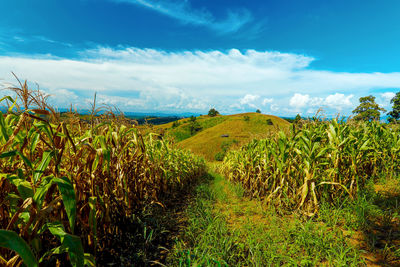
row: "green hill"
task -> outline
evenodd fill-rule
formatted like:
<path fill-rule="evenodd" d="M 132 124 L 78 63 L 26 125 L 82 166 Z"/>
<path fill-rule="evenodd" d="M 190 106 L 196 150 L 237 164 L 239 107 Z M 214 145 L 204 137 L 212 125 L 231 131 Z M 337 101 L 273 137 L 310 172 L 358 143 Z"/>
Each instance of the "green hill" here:
<path fill-rule="evenodd" d="M 194 122 L 189 119 L 183 119 L 176 122 L 173 128 L 173 123 L 164 124 L 159 126 L 160 129 L 164 129 L 166 136 L 174 138 L 177 143 L 178 147 L 189 149 L 194 153 L 202 156 L 208 160 L 215 160 L 216 157 L 221 159 L 226 151 L 239 147 L 255 138 L 264 138 L 273 132 L 280 130 L 285 130 L 289 128 L 290 123 L 285 120 L 275 116 L 256 113 L 245 113 L 241 114 L 229 115 L 224 116 L 220 115 L 215 117 L 203 116 L 197 117 Z M 193 130 L 193 124 L 195 123 L 198 131 Z"/>

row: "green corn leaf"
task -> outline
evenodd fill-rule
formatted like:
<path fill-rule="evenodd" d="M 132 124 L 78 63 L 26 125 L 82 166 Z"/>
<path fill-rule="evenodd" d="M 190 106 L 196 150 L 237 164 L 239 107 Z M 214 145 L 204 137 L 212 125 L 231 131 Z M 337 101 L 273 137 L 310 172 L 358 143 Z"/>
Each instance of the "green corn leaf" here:
<path fill-rule="evenodd" d="M 37 267 L 38 263 L 33 253 L 27 243 L 16 233 L 12 231 L 4 230 L 0 229 L 0 247 L 2 247 L 15 251 L 21 257 L 23 261 L 26 266 L 30 266 Z"/>
<path fill-rule="evenodd" d="M 36 188 L 36 191 L 33 197 L 33 199 L 37 204 L 39 208 L 41 208 L 43 200 L 47 192 L 53 183 L 52 179 L 53 181 L 54 176 L 48 176 L 50 177 L 45 177 L 41 182 L 39 186 L 39 187 Z"/>
<path fill-rule="evenodd" d="M 10 96 L 5 96 L 0 99 L 0 103 L 5 100 L 7 99 L 8 100 L 13 103 L 15 102 L 13 98 Z"/>
<path fill-rule="evenodd" d="M 67 251 L 64 247 L 60 246 L 59 246 L 55 248 L 54 248 L 49 251 L 48 251 L 40 258 L 39 263 L 42 263 L 47 257 L 52 255 L 61 254 L 67 252 Z"/>
<path fill-rule="evenodd" d="M 40 138 L 40 134 L 36 132 L 33 134 L 32 141 L 30 149 L 31 154 L 33 154 L 35 150 L 37 145 L 39 142 Z"/>
<path fill-rule="evenodd" d="M 46 226 L 52 234 L 56 236 L 60 239 L 61 243 L 61 247 L 58 251 L 67 251 L 70 257 L 72 265 L 78 267 L 84 266 L 85 259 L 84 254 L 83 247 L 80 238 L 77 236 L 71 235 L 65 232 L 64 228 L 62 224 L 58 222 L 48 223 L 47 222 Z"/>
<path fill-rule="evenodd" d="M 26 157 L 19 151 L 16 151 L 16 154 L 21 157 L 21 158 L 27 166 L 31 169 L 33 168 L 32 165 L 31 161 Z"/>
<path fill-rule="evenodd" d="M 317 154 L 316 159 L 320 158 L 321 157 L 325 155 L 323 154 L 327 154 L 326 153 L 329 149 L 329 147 L 325 147 L 327 148 L 324 148 Z"/>
<path fill-rule="evenodd" d="M 17 150 L 12 150 L 14 151 L 3 152 L 5 153 L 0 154 L 0 158 L 3 158 L 12 157 L 17 155 Z"/>
<path fill-rule="evenodd" d="M 89 214 L 89 223 L 91 227 L 92 232 L 96 240 L 97 236 L 97 226 L 96 213 L 96 209 L 97 197 L 90 197 L 89 200 L 90 213 Z"/>
<path fill-rule="evenodd" d="M 0 110 L 0 129 L 4 139 L 5 139 L 5 142 L 7 142 L 9 138 L 9 135 L 8 135 L 6 127 L 7 127 L 6 123 L 3 116 L 3 114 Z"/>
<path fill-rule="evenodd" d="M 96 266 L 96 264 L 94 256 L 88 253 L 85 253 L 84 256 L 84 264 L 85 266 L 94 267 Z"/>
<path fill-rule="evenodd" d="M 106 141 L 104 136 L 99 136 L 99 140 L 102 150 L 104 159 L 108 161 L 109 163 L 111 158 L 110 159 L 111 154 L 110 151 L 107 146 Z"/>
<path fill-rule="evenodd" d="M 70 180 L 66 177 L 61 177 L 63 178 L 56 178 L 52 180 L 57 184 L 62 196 L 63 202 L 69 221 L 72 233 L 74 232 L 75 221 L 76 217 L 76 197 L 75 193 L 74 188 Z"/>
<path fill-rule="evenodd" d="M 33 177 L 35 182 L 37 182 L 43 174 L 45 170 L 48 166 L 51 160 L 54 155 L 54 152 L 52 151 L 45 151 L 43 154 L 41 163 L 39 165 L 35 170 L 34 172 L 34 176 Z"/>
<path fill-rule="evenodd" d="M 364 142 L 362 146 L 361 145 L 360 150 L 368 150 L 369 148 L 368 149 L 368 144 L 370 140 L 369 138 L 368 140 Z"/>
<path fill-rule="evenodd" d="M 67 248 L 68 252 L 70 256 L 72 265 L 78 267 L 83 267 L 84 265 L 85 260 L 83 247 L 80 238 L 77 236 L 66 234 L 62 243 L 65 248 Z"/>
<path fill-rule="evenodd" d="M 26 199 L 30 197 L 33 197 L 33 192 L 32 185 L 27 181 L 18 177 L 13 175 L 10 175 L 6 177 L 10 182 L 11 183 L 16 186 L 19 194 L 21 198 L 25 200 Z"/>
<path fill-rule="evenodd" d="M 64 226 L 59 222 L 50 222 L 52 223 L 47 223 L 45 226 L 53 235 L 61 239 L 67 234 L 65 231 Z"/>

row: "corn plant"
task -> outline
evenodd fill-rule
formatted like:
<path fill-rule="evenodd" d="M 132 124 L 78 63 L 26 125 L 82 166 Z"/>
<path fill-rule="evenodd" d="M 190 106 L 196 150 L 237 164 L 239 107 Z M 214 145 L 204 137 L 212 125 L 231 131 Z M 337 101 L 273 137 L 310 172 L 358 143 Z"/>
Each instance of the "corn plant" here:
<path fill-rule="evenodd" d="M 46 102 L 46 97 L 39 91 L 30 91 L 26 83 L 20 83 L 20 88 L 12 88 L 16 93 L 18 100 L 8 97 L 0 100 L 9 104 L 6 114 L 0 113 L 0 264 L 36 266 L 41 263 L 59 261 L 68 259 L 73 266 L 94 265 L 97 256 L 111 249 L 115 238 L 124 236 L 124 227 L 131 222 L 133 217 L 147 206 L 153 203 L 162 204 L 163 199 L 178 195 L 183 188 L 205 172 L 204 161 L 184 151 L 170 148 L 168 144 L 152 134 L 143 136 L 135 126 L 111 113 L 106 113 L 101 116 L 93 116 L 89 123 L 83 122 L 71 112 L 64 121 Z M 93 106 L 94 114 L 98 110 Z"/>
<path fill-rule="evenodd" d="M 322 198 L 332 201 L 347 196 L 351 198 L 356 198 L 360 190 L 364 188 L 368 180 L 384 176 L 398 176 L 399 168 L 400 131 L 376 122 L 369 123 L 339 122 L 335 119 L 328 122 L 324 121 L 303 122 L 301 129 L 294 125 L 292 131 L 287 134 L 281 132 L 274 137 L 262 140 L 255 140 L 237 151 L 230 152 L 224 159 L 222 170 L 229 179 L 241 183 L 251 196 L 263 198 L 268 203 L 273 202 L 278 205 L 291 209 L 298 209 L 309 215 L 314 215 L 317 211 Z"/>

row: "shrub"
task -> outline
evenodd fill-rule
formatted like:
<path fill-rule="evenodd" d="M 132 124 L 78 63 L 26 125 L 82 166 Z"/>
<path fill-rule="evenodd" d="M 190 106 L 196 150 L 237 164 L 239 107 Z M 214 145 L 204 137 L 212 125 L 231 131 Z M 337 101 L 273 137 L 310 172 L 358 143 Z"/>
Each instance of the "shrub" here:
<path fill-rule="evenodd" d="M 215 156 L 215 160 L 219 161 L 223 161 L 224 158 L 226 153 L 225 151 L 222 151 L 218 152 Z"/>

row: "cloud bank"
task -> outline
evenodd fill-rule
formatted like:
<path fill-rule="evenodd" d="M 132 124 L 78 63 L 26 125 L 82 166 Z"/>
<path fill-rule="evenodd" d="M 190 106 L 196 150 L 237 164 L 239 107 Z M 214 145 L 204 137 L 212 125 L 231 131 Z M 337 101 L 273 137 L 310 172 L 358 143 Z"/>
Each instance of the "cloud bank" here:
<path fill-rule="evenodd" d="M 71 103 L 86 107 L 96 90 L 100 102 L 116 105 L 126 111 L 195 112 L 205 114 L 211 106 L 223 113 L 231 113 L 245 111 L 254 111 L 258 107 L 265 113 L 271 113 L 284 116 L 291 116 L 298 113 L 310 114 L 320 107 L 324 108 L 328 115 L 337 113 L 350 114 L 358 102 L 358 98 L 376 92 L 377 101 L 387 107 L 391 98 L 400 86 L 400 73 L 352 73 L 315 70 L 309 68 L 314 58 L 303 55 L 270 51 L 258 51 L 252 50 L 240 51 L 236 49 L 225 51 L 193 51 L 171 52 L 153 49 L 96 47 L 92 49 L 80 51 L 77 59 L 58 58 L 50 56 L 0 56 L 0 78 L 8 82 L 15 82 L 10 73 L 13 70 L 19 77 L 39 84 L 43 90 L 55 96 L 51 99 L 58 107 L 68 107 Z"/>

